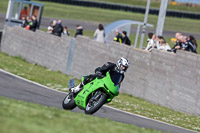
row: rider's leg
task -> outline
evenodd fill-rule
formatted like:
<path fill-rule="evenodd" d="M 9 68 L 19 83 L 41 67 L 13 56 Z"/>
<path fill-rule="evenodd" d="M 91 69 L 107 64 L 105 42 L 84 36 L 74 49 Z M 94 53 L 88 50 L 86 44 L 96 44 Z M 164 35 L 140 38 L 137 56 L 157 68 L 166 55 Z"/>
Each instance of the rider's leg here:
<path fill-rule="evenodd" d="M 83 82 L 82 82 L 77 86 L 71 89 L 72 92 L 76 93 L 81 90 L 83 86 L 95 79 L 97 77 L 94 75 L 88 75 L 90 76 L 86 76 Z"/>
<path fill-rule="evenodd" d="M 73 93 L 77 93 L 83 86 L 84 84 L 81 82 L 79 85 L 73 88 L 71 88 L 71 90 Z"/>

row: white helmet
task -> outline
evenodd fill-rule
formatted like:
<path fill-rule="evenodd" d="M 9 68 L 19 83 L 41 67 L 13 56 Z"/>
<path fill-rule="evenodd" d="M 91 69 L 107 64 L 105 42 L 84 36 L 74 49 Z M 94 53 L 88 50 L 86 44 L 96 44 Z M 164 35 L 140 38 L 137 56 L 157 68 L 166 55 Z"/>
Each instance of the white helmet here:
<path fill-rule="evenodd" d="M 122 57 L 118 60 L 117 65 L 117 67 L 120 73 L 122 73 L 126 72 L 126 71 L 129 66 L 129 62 L 126 58 Z M 123 69 L 123 67 L 124 67 L 124 68 Z"/>

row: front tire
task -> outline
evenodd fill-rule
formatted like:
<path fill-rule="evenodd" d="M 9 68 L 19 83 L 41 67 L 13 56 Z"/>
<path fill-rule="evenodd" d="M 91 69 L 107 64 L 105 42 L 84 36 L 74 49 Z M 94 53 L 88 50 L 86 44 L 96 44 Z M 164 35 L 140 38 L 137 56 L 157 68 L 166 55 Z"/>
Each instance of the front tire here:
<path fill-rule="evenodd" d="M 90 98 L 86 106 L 85 113 L 86 114 L 93 114 L 94 113 L 101 108 L 104 103 L 106 102 L 107 98 L 106 94 L 102 92 L 98 92 L 101 94 L 97 94 L 99 95 L 95 98 L 96 99 Z"/>
<path fill-rule="evenodd" d="M 75 108 L 76 106 L 73 95 L 69 93 L 68 95 L 67 93 L 67 95 L 64 99 L 62 104 L 63 108 L 63 109 L 67 110 L 71 110 Z"/>

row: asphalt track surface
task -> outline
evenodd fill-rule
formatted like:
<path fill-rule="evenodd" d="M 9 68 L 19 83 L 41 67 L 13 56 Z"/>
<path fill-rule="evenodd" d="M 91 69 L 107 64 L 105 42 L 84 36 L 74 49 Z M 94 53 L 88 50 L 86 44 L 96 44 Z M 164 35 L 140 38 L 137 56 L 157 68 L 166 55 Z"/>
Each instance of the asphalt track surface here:
<path fill-rule="evenodd" d="M 54 107 L 61 109 L 62 109 L 62 102 L 64 98 L 66 95 L 66 93 L 58 91 L 52 89 L 39 84 L 25 79 L 12 74 L 0 69 L 0 96 L 7 97 L 12 99 L 16 99 L 21 100 L 28 102 L 37 103 L 45 106 Z M 103 107 L 93 115 L 99 117 L 104 118 L 108 118 L 112 120 L 124 123 L 132 124 L 141 127 L 149 128 L 164 131 L 176 133 L 199 133 L 194 131 L 175 126 L 162 122 L 154 120 L 141 116 L 133 114 L 123 111 L 110 107 L 107 106 L 103 106 Z M 77 108 L 76 107 L 73 111 L 74 112 L 82 113 L 84 112 Z"/>

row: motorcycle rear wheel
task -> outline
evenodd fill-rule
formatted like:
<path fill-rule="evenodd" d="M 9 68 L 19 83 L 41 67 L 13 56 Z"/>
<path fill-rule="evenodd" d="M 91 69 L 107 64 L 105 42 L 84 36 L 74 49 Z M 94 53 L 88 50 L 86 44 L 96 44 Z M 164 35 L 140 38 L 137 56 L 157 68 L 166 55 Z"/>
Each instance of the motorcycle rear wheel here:
<path fill-rule="evenodd" d="M 101 94 L 98 94 L 97 98 L 93 99 L 94 98 L 90 98 L 86 106 L 85 113 L 86 114 L 92 114 L 99 110 L 105 102 L 106 102 L 107 98 L 106 94 L 102 92 L 99 93 Z"/>
<path fill-rule="evenodd" d="M 67 110 L 71 110 L 75 108 L 76 106 L 74 99 L 74 98 L 70 93 L 68 94 L 67 95 L 64 99 L 62 104 L 63 108 L 63 109 Z"/>

